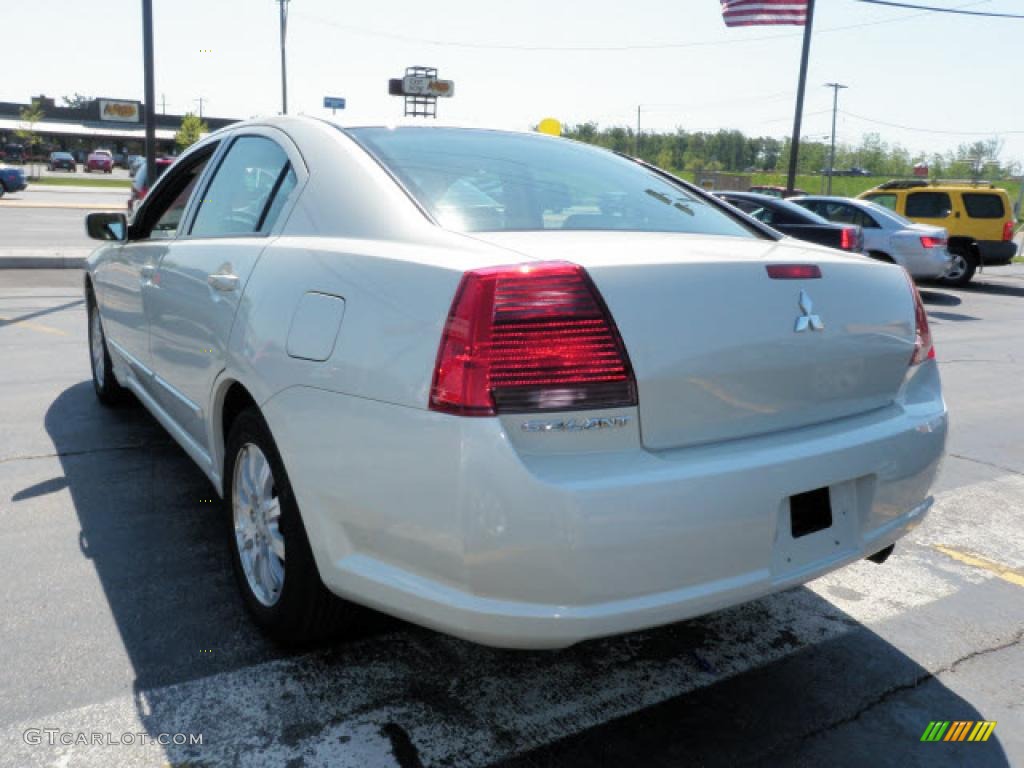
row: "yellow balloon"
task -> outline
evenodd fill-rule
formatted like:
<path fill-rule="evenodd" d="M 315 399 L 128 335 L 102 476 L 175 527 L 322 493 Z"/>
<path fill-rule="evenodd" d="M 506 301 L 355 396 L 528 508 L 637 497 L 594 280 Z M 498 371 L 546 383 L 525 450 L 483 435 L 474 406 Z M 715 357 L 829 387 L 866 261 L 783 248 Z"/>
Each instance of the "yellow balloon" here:
<path fill-rule="evenodd" d="M 561 136 L 561 124 L 557 119 L 551 118 L 546 118 L 541 120 L 538 126 L 538 132 L 550 135 L 557 136 Z"/>

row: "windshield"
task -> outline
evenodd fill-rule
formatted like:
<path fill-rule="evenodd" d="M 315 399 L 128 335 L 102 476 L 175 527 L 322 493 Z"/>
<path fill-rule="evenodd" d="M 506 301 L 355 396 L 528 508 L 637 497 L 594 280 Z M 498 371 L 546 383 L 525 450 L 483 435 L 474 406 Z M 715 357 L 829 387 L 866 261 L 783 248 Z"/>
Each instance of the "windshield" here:
<path fill-rule="evenodd" d="M 677 232 L 754 237 L 754 231 L 707 201 L 631 161 L 604 150 L 570 141 L 538 135 L 467 129 L 423 128 L 360 128 L 346 131 L 383 164 L 442 226 L 459 231 L 558 230 L 607 230 Z"/>

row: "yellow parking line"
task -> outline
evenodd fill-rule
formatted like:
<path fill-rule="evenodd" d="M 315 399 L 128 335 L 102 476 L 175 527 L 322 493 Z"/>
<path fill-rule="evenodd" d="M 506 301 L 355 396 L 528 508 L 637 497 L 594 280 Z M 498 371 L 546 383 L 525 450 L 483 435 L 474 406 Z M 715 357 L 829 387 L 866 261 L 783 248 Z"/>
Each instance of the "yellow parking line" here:
<path fill-rule="evenodd" d="M 5 326 L 0 326 L 0 328 L 4 327 L 8 325 L 13 326 L 15 325 L 39 332 L 63 336 L 67 335 L 65 331 L 48 326 L 35 323 L 28 321 L 20 321 L 16 320 L 12 321 L 8 318 L 0 317 L 0 322 L 4 322 Z"/>
<path fill-rule="evenodd" d="M 975 555 L 968 554 L 942 545 L 932 545 L 935 549 L 952 558 L 967 565 L 983 569 L 1008 582 L 1024 588 L 1024 574 L 997 562 Z"/>

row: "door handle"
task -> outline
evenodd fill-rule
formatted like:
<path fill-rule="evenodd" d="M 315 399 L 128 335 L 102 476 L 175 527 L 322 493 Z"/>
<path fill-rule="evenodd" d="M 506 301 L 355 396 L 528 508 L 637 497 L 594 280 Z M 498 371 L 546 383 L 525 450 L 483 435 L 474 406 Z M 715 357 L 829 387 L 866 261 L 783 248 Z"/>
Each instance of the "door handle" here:
<path fill-rule="evenodd" d="M 239 277 L 234 274 L 215 273 L 208 275 L 208 284 L 218 291 L 229 292 L 235 290 L 239 281 Z"/>

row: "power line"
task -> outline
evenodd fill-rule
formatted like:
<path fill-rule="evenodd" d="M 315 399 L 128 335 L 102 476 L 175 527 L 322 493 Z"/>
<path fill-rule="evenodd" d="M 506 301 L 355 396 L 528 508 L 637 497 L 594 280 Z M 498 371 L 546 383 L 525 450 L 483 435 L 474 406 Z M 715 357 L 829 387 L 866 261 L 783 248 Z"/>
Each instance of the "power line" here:
<path fill-rule="evenodd" d="M 986 12 L 963 10 L 960 7 L 948 8 L 929 6 L 897 2 L 893 2 L 889 0 L 856 0 L 859 2 L 892 7 L 920 10 L 930 12 L 947 13 L 986 17 L 993 17 L 1019 19 L 1024 19 L 1024 15 L 992 12 Z"/>
<path fill-rule="evenodd" d="M 666 50 L 752 43 L 774 40 L 802 37 L 802 33 L 788 33 L 758 36 L 684 42 L 618 45 L 568 46 L 479 43 L 480 42 L 420 38 L 344 24 L 320 16 L 292 11 L 298 18 L 354 33 L 421 45 L 425 44 L 440 47 L 486 50 L 498 50 L 532 52 L 623 52 L 643 50 Z M 902 23 L 933 12 L 924 11 L 920 13 L 890 17 L 878 20 L 816 30 L 818 34 L 845 31 L 892 23 Z M 976 0 L 953 8 L 967 8 L 988 3 L 992 0 Z"/>
<path fill-rule="evenodd" d="M 838 110 L 843 114 L 853 118 L 867 122 L 910 131 L 933 134 L 952 135 L 989 135 L 1024 134 L 1024 130 L 1009 130 L 963 131 L 944 130 L 938 129 L 918 128 L 869 118 L 849 112 L 845 110 Z"/>

